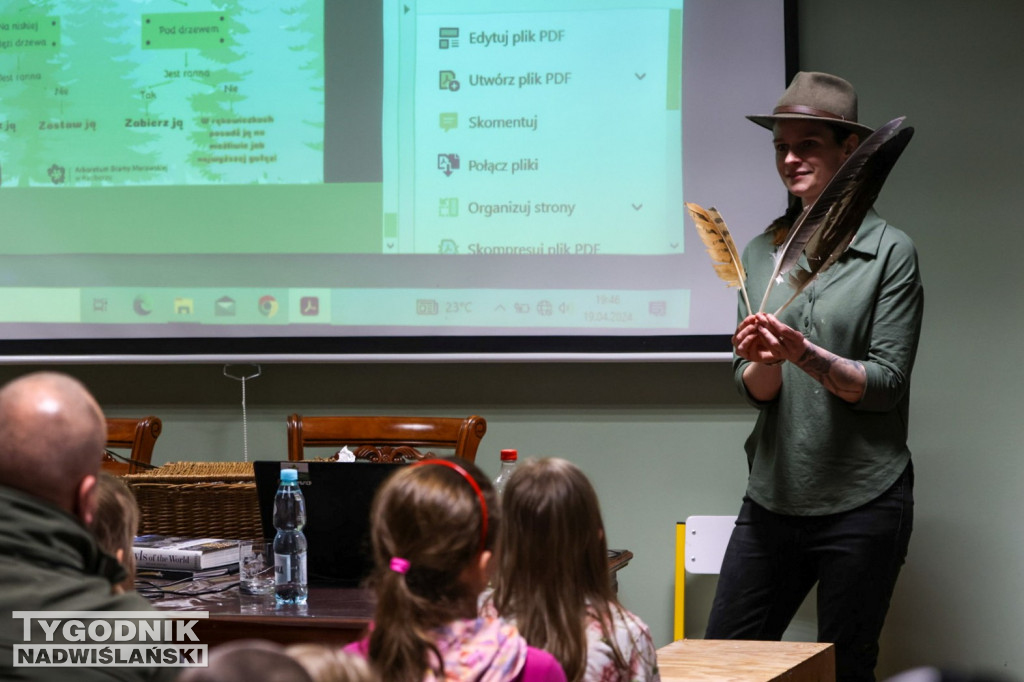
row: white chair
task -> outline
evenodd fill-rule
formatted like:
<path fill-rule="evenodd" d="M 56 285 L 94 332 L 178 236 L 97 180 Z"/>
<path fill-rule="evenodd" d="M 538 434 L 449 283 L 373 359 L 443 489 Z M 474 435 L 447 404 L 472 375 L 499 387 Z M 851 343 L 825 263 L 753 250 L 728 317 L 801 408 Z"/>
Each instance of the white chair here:
<path fill-rule="evenodd" d="M 674 641 L 685 638 L 685 586 L 687 573 L 716 575 L 720 572 L 724 554 L 736 520 L 736 515 L 730 516 L 688 516 L 685 522 L 676 524 L 676 548 L 675 593 L 673 635 Z"/>

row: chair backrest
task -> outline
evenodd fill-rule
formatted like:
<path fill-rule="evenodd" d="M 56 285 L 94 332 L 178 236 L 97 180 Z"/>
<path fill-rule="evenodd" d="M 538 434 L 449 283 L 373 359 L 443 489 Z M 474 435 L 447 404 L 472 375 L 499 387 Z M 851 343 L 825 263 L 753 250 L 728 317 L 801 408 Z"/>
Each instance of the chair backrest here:
<path fill-rule="evenodd" d="M 687 574 L 702 574 L 717 575 L 720 571 L 725 553 L 737 516 L 689 516 L 684 523 L 677 523 L 676 532 L 676 554 L 673 639 L 678 640 L 685 638 L 685 594 Z"/>
<path fill-rule="evenodd" d="M 305 459 L 305 447 L 348 447 L 358 459 L 364 459 L 374 462 L 395 462 L 400 463 L 453 454 L 469 461 L 474 461 L 479 444 L 486 431 L 486 419 L 475 415 L 464 418 L 377 416 L 371 417 L 327 416 L 304 416 L 292 413 L 287 421 L 288 459 L 294 461 Z M 451 452 L 435 453 L 434 449 L 443 449 Z"/>
<path fill-rule="evenodd" d="M 139 473 L 144 467 L 136 463 L 150 464 L 155 443 L 162 430 L 162 422 L 158 417 L 150 416 L 140 419 L 118 418 L 108 418 L 106 448 L 130 449 L 129 462 L 119 461 L 106 452 L 103 453 L 102 469 L 118 475 Z"/>
<path fill-rule="evenodd" d="M 726 548 L 736 521 L 736 515 L 724 516 L 689 516 L 686 520 L 686 539 L 684 551 L 685 571 L 695 574 L 720 574 Z"/>

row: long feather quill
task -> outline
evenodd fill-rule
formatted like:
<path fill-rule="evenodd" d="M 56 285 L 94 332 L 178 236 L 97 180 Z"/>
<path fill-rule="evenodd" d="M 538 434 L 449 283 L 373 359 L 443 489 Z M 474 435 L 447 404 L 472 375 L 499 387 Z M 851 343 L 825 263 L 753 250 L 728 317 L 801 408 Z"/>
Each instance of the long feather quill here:
<path fill-rule="evenodd" d="M 790 271 L 798 262 L 801 254 L 817 226 L 813 223 L 807 221 L 808 212 L 806 209 L 790 228 L 786 238 L 775 254 L 775 264 L 772 275 L 769 280 L 758 311 L 763 312 L 774 283 L 781 280 L 783 275 Z"/>
<path fill-rule="evenodd" d="M 694 203 L 686 203 L 685 205 L 712 260 L 715 271 L 730 287 L 739 287 L 749 314 L 751 308 L 745 285 L 746 273 L 741 261 L 740 253 L 724 221 L 718 211 L 713 207 L 706 209 Z"/>
<path fill-rule="evenodd" d="M 776 264 L 758 311 L 763 311 L 773 286 L 782 280 L 784 275 L 796 266 L 803 252 L 807 256 L 808 268 L 793 272 L 788 281 L 797 291 L 775 312 L 776 316 L 787 306 L 816 278 L 835 263 L 852 241 L 860 224 L 877 197 L 889 173 L 913 134 L 913 127 L 897 131 L 905 118 L 899 117 L 882 126 L 864 140 L 839 169 L 813 204 L 803 213 L 790 230 L 789 236 L 776 255 Z"/>

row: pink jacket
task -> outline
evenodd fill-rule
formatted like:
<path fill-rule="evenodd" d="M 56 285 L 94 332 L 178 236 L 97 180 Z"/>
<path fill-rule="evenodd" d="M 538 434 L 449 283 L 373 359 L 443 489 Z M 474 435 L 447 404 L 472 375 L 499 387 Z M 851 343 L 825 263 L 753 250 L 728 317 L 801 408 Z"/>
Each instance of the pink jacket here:
<path fill-rule="evenodd" d="M 565 673 L 554 657 L 547 652 L 527 645 L 525 640 L 512 625 L 496 618 L 479 618 L 455 621 L 436 631 L 435 643 L 438 647 L 444 660 L 446 681 L 477 680 L 481 682 L 566 682 Z M 344 651 L 368 657 L 368 639 L 363 639 L 345 646 Z M 435 681 L 434 674 L 428 674 L 425 680 Z"/>

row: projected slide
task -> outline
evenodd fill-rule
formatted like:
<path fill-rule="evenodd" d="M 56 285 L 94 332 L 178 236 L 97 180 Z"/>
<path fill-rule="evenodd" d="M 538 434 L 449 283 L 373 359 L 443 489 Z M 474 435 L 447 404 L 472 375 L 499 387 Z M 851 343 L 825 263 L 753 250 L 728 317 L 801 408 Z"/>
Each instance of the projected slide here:
<path fill-rule="evenodd" d="M 770 108 L 784 82 L 782 0 L 745 3 L 743 13 L 721 0 L 81 0 L 8 0 L 0 4 L 0 287 L 0 356 L 35 351 L 34 341 L 172 341 L 196 349 L 202 340 L 258 340 L 323 339 L 330 347 L 355 338 L 506 338 L 685 337 L 728 335 L 735 324 L 735 293 L 718 280 L 684 212 L 684 200 L 718 207 L 743 245 L 784 205 L 764 132 L 742 117 Z"/>
<path fill-rule="evenodd" d="M 323 0 L 292 2 L 68 2 L 8 2 L 0 20 L 0 99 L 5 120 L 0 128 L 5 150 L 5 185 L 51 187 L 323 182 Z"/>
<path fill-rule="evenodd" d="M 395 211 L 396 232 L 386 248 L 427 253 L 547 255 L 672 254 L 682 249 L 681 79 L 682 2 L 622 4 L 572 3 L 560 11 L 541 3 L 503 3 L 517 11 L 500 11 L 501 2 L 481 6 L 481 11 L 466 11 L 465 3 L 419 0 L 414 14 L 396 5 L 385 37 L 386 64 L 385 113 L 385 169 L 387 206 Z"/>

